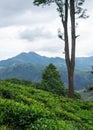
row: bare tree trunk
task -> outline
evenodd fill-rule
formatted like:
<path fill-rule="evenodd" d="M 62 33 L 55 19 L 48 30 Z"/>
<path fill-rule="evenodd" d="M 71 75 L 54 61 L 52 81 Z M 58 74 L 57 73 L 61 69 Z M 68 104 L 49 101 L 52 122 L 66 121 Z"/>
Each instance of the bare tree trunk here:
<path fill-rule="evenodd" d="M 71 67 L 70 70 L 68 73 L 68 83 L 69 87 L 68 85 L 69 89 L 69 98 L 74 98 L 74 76 L 73 69 Z"/>
<path fill-rule="evenodd" d="M 71 25 L 71 43 L 72 47 L 71 52 L 71 56 L 70 69 L 70 73 L 69 71 L 70 75 L 69 79 L 70 81 L 68 82 L 72 82 L 68 84 L 70 84 L 69 89 L 69 96 L 70 98 L 74 98 L 74 76 L 75 62 L 75 47 L 76 43 L 75 32 L 75 7 L 74 3 L 75 5 L 75 0 L 70 0 L 70 11 Z"/>
<path fill-rule="evenodd" d="M 74 98 L 74 75 L 75 61 L 75 13 L 74 4 L 74 0 L 70 0 L 70 11 L 71 25 L 71 47 L 72 45 L 71 51 L 71 55 L 70 57 L 69 48 L 68 33 L 68 27 L 67 22 L 68 24 L 68 18 L 67 20 L 68 16 L 68 0 L 66 0 L 65 3 L 65 22 L 63 22 L 64 32 L 65 47 L 65 57 L 67 68 L 68 76 L 68 80 L 69 94 L 69 98 Z"/>

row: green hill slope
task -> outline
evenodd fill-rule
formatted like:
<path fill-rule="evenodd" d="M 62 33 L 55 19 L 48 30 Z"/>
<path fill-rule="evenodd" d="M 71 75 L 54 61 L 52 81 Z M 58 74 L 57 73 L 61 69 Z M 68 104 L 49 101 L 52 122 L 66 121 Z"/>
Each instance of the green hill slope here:
<path fill-rule="evenodd" d="M 80 100 L 77 99 L 73 100 L 56 95 L 52 94 L 53 93 L 46 92 L 42 90 L 36 89 L 28 84 L 29 85 L 24 85 L 14 84 L 8 81 L 0 81 L 0 130 L 93 130 L 93 102 L 87 102 Z"/>

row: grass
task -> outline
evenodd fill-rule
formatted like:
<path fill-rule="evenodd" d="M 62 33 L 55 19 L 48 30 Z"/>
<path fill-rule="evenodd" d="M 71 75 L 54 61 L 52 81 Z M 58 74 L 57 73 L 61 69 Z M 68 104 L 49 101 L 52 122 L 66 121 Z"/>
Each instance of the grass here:
<path fill-rule="evenodd" d="M 36 89 L 30 85 L 29 84 L 25 85 L 16 83 L 12 83 L 8 81 L 0 81 L 0 126 L 0 130 L 93 130 L 93 102 L 89 102 L 80 100 L 78 99 L 74 99 L 74 100 L 66 98 L 62 96 L 57 96 L 59 95 L 54 94 L 38 89 Z"/>

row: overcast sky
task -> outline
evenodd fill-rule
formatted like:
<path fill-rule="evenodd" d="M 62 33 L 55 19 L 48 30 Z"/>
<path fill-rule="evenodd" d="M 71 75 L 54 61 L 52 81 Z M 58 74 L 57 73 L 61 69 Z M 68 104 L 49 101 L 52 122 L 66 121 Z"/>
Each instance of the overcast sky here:
<path fill-rule="evenodd" d="M 60 18 L 55 6 L 51 6 L 42 8 L 43 7 L 37 7 L 32 4 L 33 0 L 0 0 L 0 60 L 7 59 L 7 58 L 12 57 L 22 52 L 27 52 L 34 51 L 39 54 L 51 57 L 58 57 L 56 56 L 64 57 L 64 43 L 57 36 L 58 32 L 58 28 L 61 28 L 61 25 Z M 81 57 L 89 56 L 93 56 L 93 0 L 86 0 L 84 7 L 88 9 L 87 13 L 90 17 L 86 20 L 79 20 L 79 24 L 77 30 L 77 34 L 81 35 L 80 36 L 77 40 L 76 52 L 76 56 Z"/>

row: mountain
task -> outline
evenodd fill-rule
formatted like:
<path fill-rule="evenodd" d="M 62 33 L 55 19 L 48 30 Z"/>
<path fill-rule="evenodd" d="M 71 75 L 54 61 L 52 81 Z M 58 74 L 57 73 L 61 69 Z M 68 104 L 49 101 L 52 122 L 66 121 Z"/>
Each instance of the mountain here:
<path fill-rule="evenodd" d="M 91 72 L 91 68 L 93 65 L 93 56 L 89 57 L 84 57 L 76 58 L 76 69 L 77 69 L 86 70 L 84 71 L 88 70 L 89 71 L 90 70 Z"/>
<path fill-rule="evenodd" d="M 64 67 L 62 66 L 66 67 L 65 64 L 65 60 L 61 58 L 57 57 L 53 58 L 50 58 L 45 56 L 41 56 L 37 54 L 34 52 L 30 52 L 28 53 L 22 53 L 16 56 L 9 59 L 0 61 L 0 67 L 7 67 L 15 65 L 28 63 L 33 64 L 37 64 L 48 65 L 50 63 L 54 63 L 52 64 L 58 65 Z M 93 56 L 91 57 L 84 57 L 76 58 L 76 70 L 86 70 L 84 71 L 89 70 L 87 71 L 91 70 L 91 66 L 93 65 Z"/>
<path fill-rule="evenodd" d="M 37 65 L 29 64 L 30 63 L 26 64 L 21 64 L 15 65 L 8 67 L 0 68 L 0 79 L 12 78 L 16 78 L 14 77 L 28 80 L 36 81 L 39 82 L 41 80 L 41 76 L 43 69 L 44 71 L 44 66 L 42 65 L 38 65 L 38 68 Z"/>
<path fill-rule="evenodd" d="M 28 52 L 30 53 L 22 53 L 12 58 L 5 60 L 0 61 L 0 67 L 7 67 L 15 65 L 28 63 L 33 64 L 37 65 L 36 64 L 48 65 L 50 63 L 65 65 L 65 63 L 64 59 L 58 57 L 56 58 L 50 58 L 43 56 L 41 56 L 33 52 Z"/>
<path fill-rule="evenodd" d="M 22 53 L 16 56 L 6 60 L 0 61 L 0 79 L 11 78 L 15 78 L 13 77 L 25 79 L 27 80 L 31 80 L 33 81 L 40 82 L 41 80 L 41 78 L 42 72 L 46 66 L 50 63 L 52 63 L 56 66 L 59 71 L 61 75 L 62 80 L 64 83 L 66 87 L 67 85 L 67 72 L 66 68 L 65 61 L 64 59 L 58 57 L 54 58 L 50 58 L 43 56 L 41 56 L 33 52 L 28 52 L 30 53 Z M 79 90 L 92 84 L 93 84 L 93 75 L 90 73 L 93 60 L 93 57 L 87 57 L 85 58 L 76 58 L 75 78 L 74 82 L 75 84 L 75 89 Z"/>

